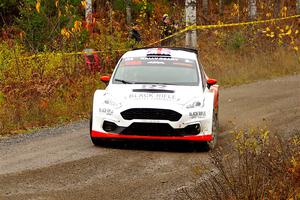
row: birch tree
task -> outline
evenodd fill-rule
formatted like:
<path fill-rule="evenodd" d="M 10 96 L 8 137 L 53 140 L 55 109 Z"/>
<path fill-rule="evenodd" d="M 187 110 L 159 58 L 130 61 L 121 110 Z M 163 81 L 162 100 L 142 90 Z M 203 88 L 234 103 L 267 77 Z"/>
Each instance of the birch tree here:
<path fill-rule="evenodd" d="M 185 8 L 186 22 L 186 26 L 196 25 L 196 0 L 185 0 Z M 191 30 L 186 32 L 186 46 L 188 47 L 197 48 L 197 33 L 195 29 Z"/>
<path fill-rule="evenodd" d="M 207 16 L 208 14 L 208 0 L 202 0 L 202 4 L 203 10 L 204 15 Z"/>
<path fill-rule="evenodd" d="M 87 24 L 90 24 L 88 25 L 92 24 L 92 19 L 93 21 L 92 16 L 92 0 L 86 0 L 86 7 L 85 16 Z"/>
<path fill-rule="evenodd" d="M 132 19 L 131 12 L 131 0 L 126 0 L 126 21 L 128 26 L 131 26 Z"/>
<path fill-rule="evenodd" d="M 256 0 L 249 0 L 249 17 L 251 20 L 255 19 L 257 12 Z"/>

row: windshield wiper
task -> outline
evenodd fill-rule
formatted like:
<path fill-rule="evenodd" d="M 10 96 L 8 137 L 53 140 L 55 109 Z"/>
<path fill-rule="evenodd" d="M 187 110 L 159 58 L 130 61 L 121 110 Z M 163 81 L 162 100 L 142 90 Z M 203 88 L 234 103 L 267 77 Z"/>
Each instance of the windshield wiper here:
<path fill-rule="evenodd" d="M 114 80 L 122 83 L 125 84 L 133 84 L 133 82 L 131 82 L 124 80 L 118 79 L 116 79 Z"/>

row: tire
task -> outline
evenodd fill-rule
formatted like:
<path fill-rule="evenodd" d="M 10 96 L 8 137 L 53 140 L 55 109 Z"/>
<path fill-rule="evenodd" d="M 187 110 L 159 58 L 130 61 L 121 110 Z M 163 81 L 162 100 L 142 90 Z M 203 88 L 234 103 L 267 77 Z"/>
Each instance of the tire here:
<path fill-rule="evenodd" d="M 91 111 L 90 118 L 89 128 L 90 130 L 90 135 L 91 137 L 92 129 L 92 124 L 93 118 L 93 114 Z"/>
<path fill-rule="evenodd" d="M 205 146 L 207 151 L 212 150 L 216 147 L 217 143 L 218 133 L 219 126 L 218 113 L 215 113 L 214 111 L 213 115 L 212 128 L 212 133 L 213 139 L 210 141 L 206 142 Z"/>

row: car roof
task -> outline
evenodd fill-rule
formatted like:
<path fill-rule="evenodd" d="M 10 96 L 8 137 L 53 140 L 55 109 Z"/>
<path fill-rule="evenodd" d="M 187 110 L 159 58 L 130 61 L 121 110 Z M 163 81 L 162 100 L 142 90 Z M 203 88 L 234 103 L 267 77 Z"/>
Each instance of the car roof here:
<path fill-rule="evenodd" d="M 122 56 L 123 58 L 134 57 L 146 57 L 150 55 L 159 57 L 161 56 L 165 57 L 166 56 L 168 57 L 190 59 L 197 60 L 197 50 L 185 48 L 179 48 L 157 47 L 150 47 L 146 48 L 134 49 L 132 50 L 127 52 Z"/>

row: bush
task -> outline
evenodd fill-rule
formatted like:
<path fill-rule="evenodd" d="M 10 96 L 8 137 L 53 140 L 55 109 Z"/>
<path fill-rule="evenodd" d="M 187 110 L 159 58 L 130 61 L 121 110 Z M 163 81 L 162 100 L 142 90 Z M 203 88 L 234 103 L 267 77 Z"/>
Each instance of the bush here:
<path fill-rule="evenodd" d="M 15 16 L 18 16 L 19 13 L 18 6 L 21 1 L 13 0 L 1 0 L 0 5 L 0 27 L 1 27 L 5 24 L 9 25 L 12 24 Z"/>
<path fill-rule="evenodd" d="M 228 38 L 226 40 L 226 44 L 227 48 L 231 49 L 232 50 L 238 50 L 243 47 L 243 46 L 246 42 L 247 41 L 242 31 L 236 31 L 235 33 L 234 31 L 232 35 L 228 35 Z"/>
<path fill-rule="evenodd" d="M 69 1 L 65 0 L 64 1 L 50 0 L 49 1 L 43 0 L 38 1 L 34 0 L 24 0 L 23 4 L 19 7 L 20 11 L 20 16 L 17 20 L 17 25 L 20 31 L 24 32 L 25 37 L 24 41 L 26 45 L 30 50 L 35 51 L 43 51 L 48 49 L 52 50 L 63 45 L 59 45 L 55 46 L 53 43 L 54 40 L 58 42 L 61 41 L 61 30 L 66 27 L 66 28 L 70 28 L 74 26 L 75 21 L 82 19 L 84 12 L 82 8 L 80 0 L 73 0 Z"/>
<path fill-rule="evenodd" d="M 234 131 L 234 144 L 233 148 L 234 152 L 224 152 L 225 150 L 221 149 L 211 153 L 212 166 L 207 167 L 207 172 L 204 177 L 194 190 L 190 191 L 185 189 L 181 191 L 180 197 L 183 199 L 216 199 L 220 200 L 224 199 L 299 199 L 300 195 L 299 191 L 300 187 L 300 139 L 299 132 L 295 132 L 295 138 L 288 140 L 279 136 L 269 137 L 269 131 L 262 129 L 252 129 L 245 131 Z"/>
<path fill-rule="evenodd" d="M 5 63 L 4 67 L 0 69 L 1 80 L 0 89 L 0 135 L 12 133 L 16 133 L 36 127 L 41 127 L 87 117 L 91 109 L 92 97 L 95 90 L 104 86 L 100 83 L 99 74 L 89 72 L 84 64 L 82 55 L 66 55 L 47 52 L 38 54 L 30 59 L 20 58 L 21 49 L 23 49 L 22 45 L 16 44 L 10 48 L 17 50 L 13 51 L 3 51 L 3 57 L 1 51 L 0 58 Z M 12 60 L 4 59 L 5 55 L 9 58 L 15 58 Z"/>

